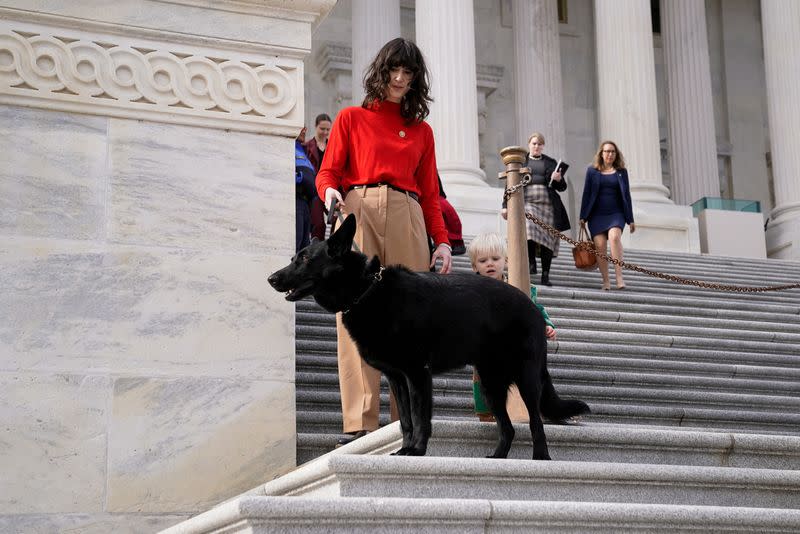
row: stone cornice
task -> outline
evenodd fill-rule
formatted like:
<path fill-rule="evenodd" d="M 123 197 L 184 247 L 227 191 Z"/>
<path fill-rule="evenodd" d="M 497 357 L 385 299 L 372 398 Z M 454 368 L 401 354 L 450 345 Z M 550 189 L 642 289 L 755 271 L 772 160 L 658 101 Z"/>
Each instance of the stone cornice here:
<path fill-rule="evenodd" d="M 280 135 L 295 135 L 303 117 L 302 60 L 229 53 L 162 42 L 83 32 L 0 20 L 0 103 L 76 112 Z"/>
<path fill-rule="evenodd" d="M 82 30 L 88 33 L 97 33 L 171 42 L 216 49 L 238 51 L 259 54 L 274 54 L 301 59 L 307 55 L 307 51 L 295 48 L 278 46 L 260 43 L 246 42 L 222 38 L 178 33 L 143 27 L 76 18 L 47 13 L 22 11 L 0 7 L 0 20 L 12 20 L 57 27 L 66 27 L 71 29 Z"/>
<path fill-rule="evenodd" d="M 352 68 L 352 46 L 348 43 L 341 43 L 329 42 L 323 43 L 315 58 L 323 80 L 330 80 L 339 74 L 351 74 Z"/>
<path fill-rule="evenodd" d="M 478 89 L 485 92 L 487 96 L 493 92 L 499 86 L 504 74 L 504 67 L 500 65 L 488 65 L 478 64 L 476 67 L 476 76 Z"/>
<path fill-rule="evenodd" d="M 259 16 L 264 16 L 267 12 L 270 17 L 310 23 L 314 29 L 325 19 L 338 0 L 152 0 L 160 3 L 187 5 L 207 9 Z"/>

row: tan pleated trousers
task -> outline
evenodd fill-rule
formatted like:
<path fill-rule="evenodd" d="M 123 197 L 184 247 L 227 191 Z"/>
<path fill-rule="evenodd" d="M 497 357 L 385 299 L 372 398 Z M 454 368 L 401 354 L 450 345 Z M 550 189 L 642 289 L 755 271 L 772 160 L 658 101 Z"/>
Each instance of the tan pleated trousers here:
<path fill-rule="evenodd" d="M 422 210 L 418 202 L 406 194 L 384 186 L 351 190 L 345 197 L 345 212 L 355 214 L 357 225 L 354 241 L 361 251 L 370 258 L 376 254 L 383 266 L 401 264 L 413 271 L 427 271 L 430 263 L 430 255 Z M 379 425 L 380 401 L 380 372 L 369 366 L 362 360 L 354 343 L 341 322 L 341 314 L 337 314 L 337 349 L 344 432 L 356 432 L 362 430 L 376 430 Z M 394 399 L 390 398 L 392 420 L 398 420 Z"/>

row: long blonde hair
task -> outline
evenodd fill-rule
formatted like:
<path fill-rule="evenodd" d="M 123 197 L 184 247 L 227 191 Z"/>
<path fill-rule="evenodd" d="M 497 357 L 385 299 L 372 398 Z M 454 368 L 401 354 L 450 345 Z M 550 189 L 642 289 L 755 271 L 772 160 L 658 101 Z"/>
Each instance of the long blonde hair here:
<path fill-rule="evenodd" d="M 607 144 L 613 145 L 616 152 L 616 156 L 614 162 L 612 163 L 612 167 L 617 170 L 626 168 L 624 157 L 616 143 L 609 140 L 605 140 L 600 143 L 592 161 L 592 167 L 600 171 L 603 167 L 603 163 L 602 154 L 603 146 Z"/>

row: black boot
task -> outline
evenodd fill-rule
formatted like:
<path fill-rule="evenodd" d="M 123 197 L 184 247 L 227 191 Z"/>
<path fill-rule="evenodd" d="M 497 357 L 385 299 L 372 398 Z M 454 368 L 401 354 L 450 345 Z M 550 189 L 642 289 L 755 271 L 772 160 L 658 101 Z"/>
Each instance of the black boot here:
<path fill-rule="evenodd" d="M 529 263 L 529 270 L 530 274 L 537 274 L 536 257 L 536 243 L 531 240 L 527 240 L 527 248 Z"/>
<path fill-rule="evenodd" d="M 540 246 L 540 251 L 542 263 L 542 270 L 541 285 L 552 286 L 552 284 L 549 279 L 549 273 L 553 255 L 552 250 L 544 246 Z"/>

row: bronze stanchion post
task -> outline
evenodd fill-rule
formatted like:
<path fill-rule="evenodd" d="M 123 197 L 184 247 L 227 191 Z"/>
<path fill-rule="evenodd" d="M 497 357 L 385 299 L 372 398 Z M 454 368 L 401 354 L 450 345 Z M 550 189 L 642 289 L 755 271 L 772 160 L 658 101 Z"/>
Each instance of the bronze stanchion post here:
<path fill-rule="evenodd" d="M 520 188 L 507 199 L 508 268 L 509 283 L 528 295 L 530 291 L 530 280 L 529 263 L 527 253 L 527 241 L 524 211 L 524 189 Z M 506 167 L 506 171 L 499 173 L 499 179 L 507 179 L 506 188 L 510 189 L 518 185 L 522 180 L 522 172 L 531 172 L 526 168 L 521 168 L 526 158 L 527 150 L 518 146 L 511 146 L 502 149 L 500 153 L 503 163 Z"/>

